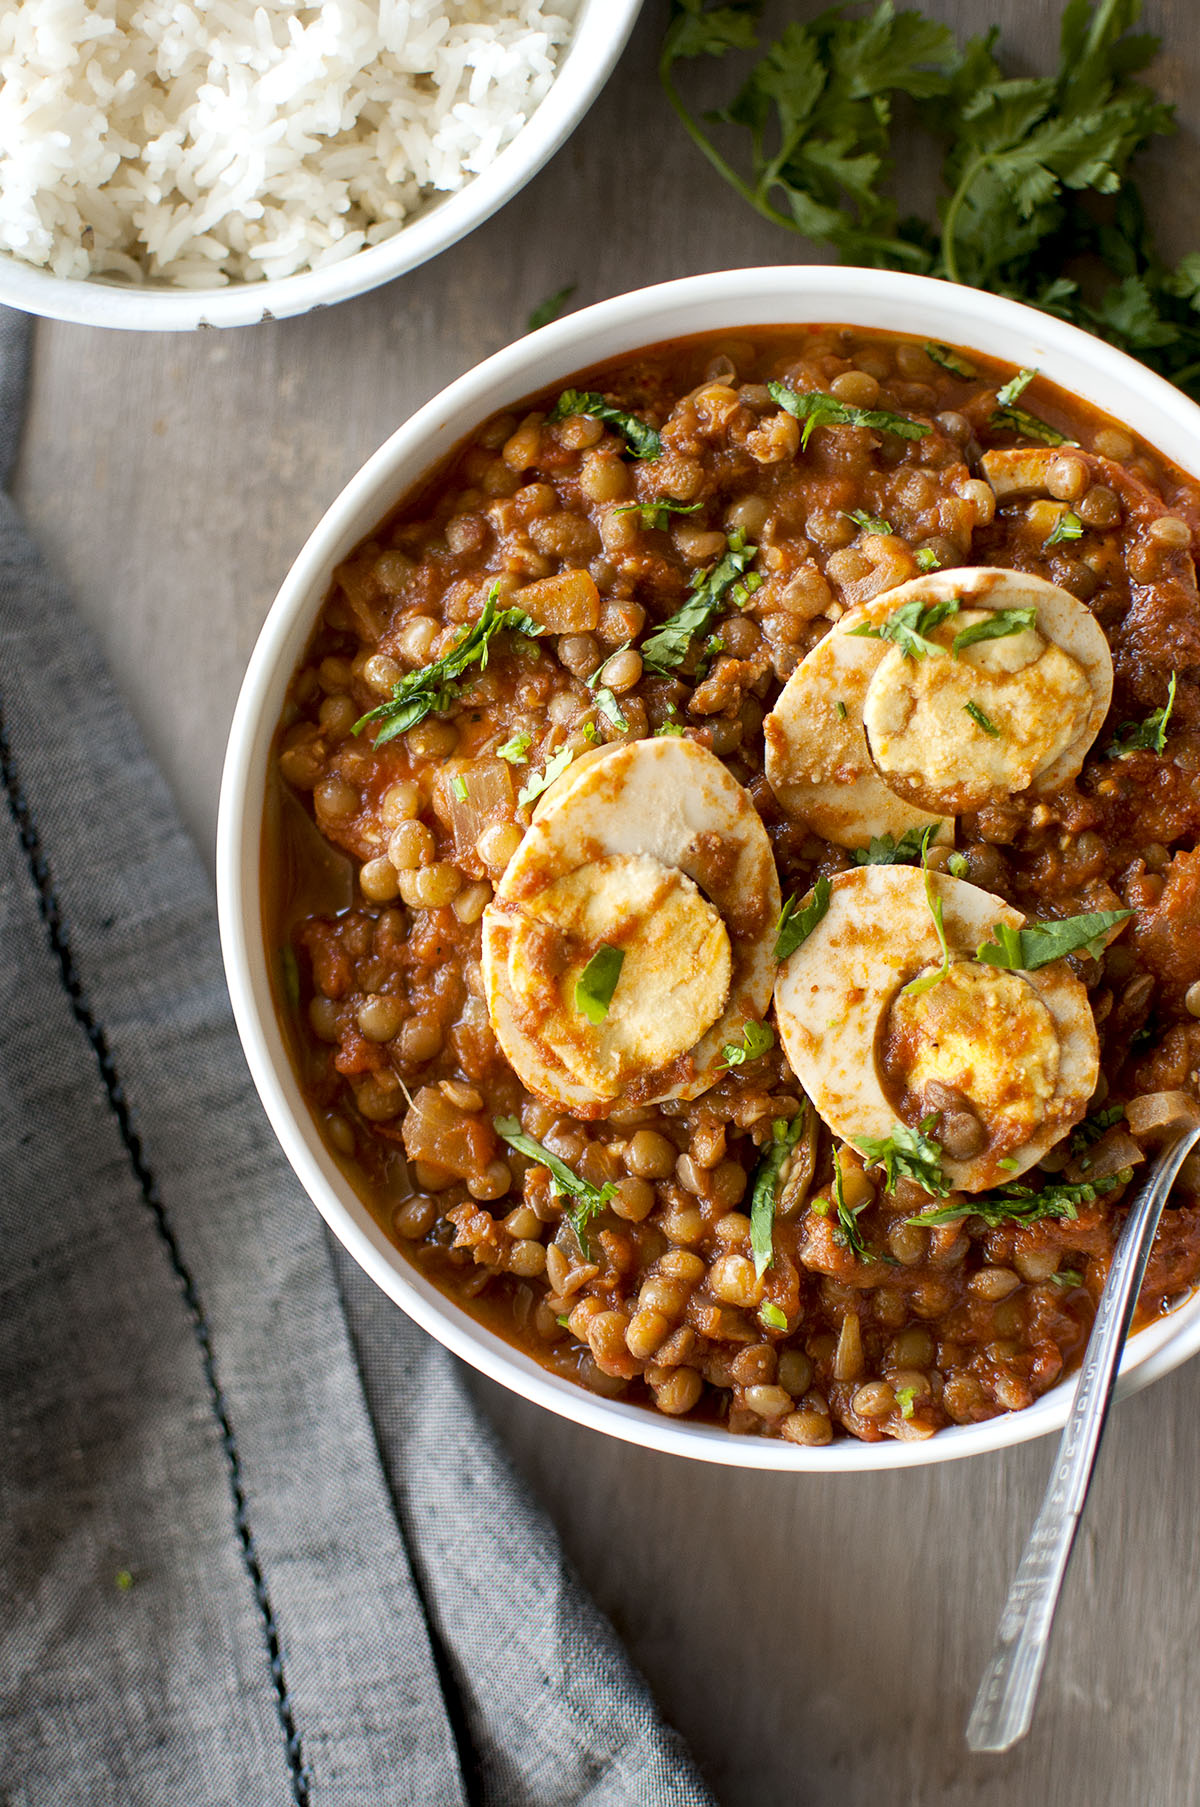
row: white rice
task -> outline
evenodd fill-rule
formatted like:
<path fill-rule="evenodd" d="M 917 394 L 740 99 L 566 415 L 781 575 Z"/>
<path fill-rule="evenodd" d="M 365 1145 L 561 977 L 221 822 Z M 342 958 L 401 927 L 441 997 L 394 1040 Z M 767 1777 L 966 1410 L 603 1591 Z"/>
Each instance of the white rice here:
<path fill-rule="evenodd" d="M 432 196 L 461 188 L 513 139 L 547 92 L 577 13 L 579 0 L 204 0 L 0 0 L 0 247 L 59 276 L 115 275 L 194 288 L 287 275 L 330 263 L 392 236 Z"/>

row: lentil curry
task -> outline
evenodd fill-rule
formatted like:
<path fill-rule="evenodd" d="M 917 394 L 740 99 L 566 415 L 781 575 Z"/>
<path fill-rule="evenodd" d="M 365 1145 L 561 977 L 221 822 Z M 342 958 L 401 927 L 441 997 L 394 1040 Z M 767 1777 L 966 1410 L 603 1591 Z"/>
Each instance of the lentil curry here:
<path fill-rule="evenodd" d="M 296 1066 L 322 1131 L 381 1225 L 419 1269 L 472 1314 L 556 1371 L 601 1394 L 812 1446 L 839 1434 L 911 1439 L 1029 1405 L 1079 1357 L 1133 1180 L 1171 1093 L 1197 1093 L 1200 1051 L 1200 608 L 1192 559 L 1200 491 L 1128 432 L 1050 385 L 972 353 L 836 327 L 751 330 L 648 349 L 492 419 L 340 567 L 280 724 L 265 844 L 269 945 Z M 1186 1172 L 1149 1263 L 1142 1315 L 1166 1310 L 1200 1275 L 1200 1211 Z"/>

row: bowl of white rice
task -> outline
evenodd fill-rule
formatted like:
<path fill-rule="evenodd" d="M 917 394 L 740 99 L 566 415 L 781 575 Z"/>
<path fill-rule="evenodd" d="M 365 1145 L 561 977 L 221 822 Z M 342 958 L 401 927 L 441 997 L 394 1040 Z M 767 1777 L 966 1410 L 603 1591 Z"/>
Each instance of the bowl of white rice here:
<path fill-rule="evenodd" d="M 0 9 L 0 304 L 77 323 L 146 330 L 238 325 L 291 316 L 365 292 L 422 263 L 466 235 L 513 196 L 555 152 L 590 107 L 628 39 L 642 0 L 121 0 L 24 0 Z"/>

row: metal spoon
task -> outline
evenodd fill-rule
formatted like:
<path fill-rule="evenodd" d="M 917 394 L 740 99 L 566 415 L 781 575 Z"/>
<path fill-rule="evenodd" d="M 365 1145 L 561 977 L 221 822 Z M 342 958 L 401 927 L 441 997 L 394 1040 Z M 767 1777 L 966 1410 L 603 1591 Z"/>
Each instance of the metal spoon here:
<path fill-rule="evenodd" d="M 1004 1752 L 1026 1735 L 1031 1725 L 1057 1604 L 1093 1472 L 1125 1341 L 1164 1204 L 1186 1157 L 1200 1141 L 1200 1124 L 1176 1130 L 1160 1151 L 1129 1212 L 1102 1291 L 1071 1408 L 1049 1484 L 1003 1610 L 990 1663 L 984 1673 L 965 1732 L 969 1749 L 979 1752 Z"/>

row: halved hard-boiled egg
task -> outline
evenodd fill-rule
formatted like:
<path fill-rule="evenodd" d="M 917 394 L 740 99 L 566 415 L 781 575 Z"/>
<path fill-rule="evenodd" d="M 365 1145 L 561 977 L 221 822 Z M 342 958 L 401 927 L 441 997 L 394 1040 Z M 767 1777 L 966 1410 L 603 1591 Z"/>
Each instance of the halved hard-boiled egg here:
<path fill-rule="evenodd" d="M 932 1136 L 944 1125 L 942 1167 L 949 1186 L 972 1192 L 1013 1179 L 1034 1164 L 1086 1113 L 1099 1071 L 1098 1039 L 1086 989 L 1062 960 L 1030 972 L 996 968 L 971 957 L 999 923 L 1020 929 L 1027 919 L 1001 899 L 962 880 L 905 866 L 865 866 L 834 877 L 825 914 L 781 968 L 774 992 L 780 1037 L 786 1057 L 823 1120 L 843 1141 L 887 1140 L 899 1122 L 916 1128 L 933 1116 Z M 944 958 L 929 895 L 940 902 L 948 957 Z"/>
<path fill-rule="evenodd" d="M 581 1117 L 602 1117 L 618 1105 L 697 1095 L 719 1078 L 724 1048 L 768 1009 L 774 977 L 773 944 L 781 897 L 769 840 L 747 792 L 711 753 L 687 739 L 660 738 L 613 746 L 576 763 L 545 794 L 484 915 L 482 967 L 490 1022 L 509 1062 L 529 1090 Z"/>
<path fill-rule="evenodd" d="M 1048 792 L 1076 775 L 1102 724 L 1112 696 L 1112 663 L 1105 635 L 1087 609 L 1060 587 L 1022 573 L 987 567 L 927 573 L 847 613 L 796 669 L 764 725 L 767 777 L 785 810 L 809 822 L 817 832 L 845 847 L 864 846 L 872 836 L 946 819 L 1027 790 Z"/>

